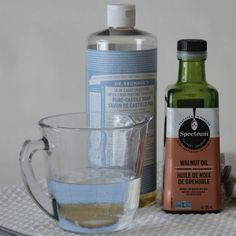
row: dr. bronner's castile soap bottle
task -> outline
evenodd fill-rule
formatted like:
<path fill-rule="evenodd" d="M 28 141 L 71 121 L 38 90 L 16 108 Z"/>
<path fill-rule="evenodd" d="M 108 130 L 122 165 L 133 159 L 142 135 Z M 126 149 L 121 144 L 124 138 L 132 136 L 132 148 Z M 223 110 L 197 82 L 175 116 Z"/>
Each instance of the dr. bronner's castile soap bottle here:
<path fill-rule="evenodd" d="M 107 17 L 108 29 L 90 35 L 88 39 L 88 46 L 86 54 L 87 58 L 87 112 L 101 112 L 103 115 L 103 122 L 109 122 L 109 117 L 106 117 L 109 112 L 122 113 L 148 113 L 155 116 L 149 127 L 148 135 L 145 146 L 144 165 L 142 176 L 140 206 L 145 206 L 155 202 L 156 194 L 156 129 L 155 125 L 156 103 L 156 84 L 157 62 L 157 45 L 156 38 L 151 34 L 135 29 L 135 5 L 123 5 L 113 4 L 107 6 Z M 94 160 L 92 161 L 99 166 L 105 163 L 98 163 Z M 122 146 L 126 144 L 120 144 L 120 153 L 122 153 Z M 99 122 L 95 120 L 91 119 L 91 122 Z"/>
<path fill-rule="evenodd" d="M 167 87 L 166 100 L 167 104 L 166 111 L 165 146 L 164 187 L 163 192 L 163 209 L 168 212 L 216 212 L 221 210 L 220 160 L 219 137 L 219 123 L 218 94 L 217 90 L 207 83 L 205 77 L 205 62 L 207 54 L 207 42 L 203 40 L 187 39 L 178 41 L 178 50 L 177 55 L 179 62 L 179 72 L 177 84 Z"/>

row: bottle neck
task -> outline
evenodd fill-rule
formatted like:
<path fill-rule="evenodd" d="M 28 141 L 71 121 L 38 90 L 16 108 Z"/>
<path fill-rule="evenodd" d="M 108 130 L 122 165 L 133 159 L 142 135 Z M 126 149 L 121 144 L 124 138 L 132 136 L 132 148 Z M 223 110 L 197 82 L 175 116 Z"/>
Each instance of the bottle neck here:
<path fill-rule="evenodd" d="M 135 30 L 133 27 L 109 27 L 109 31 L 110 35 L 133 35 Z"/>
<path fill-rule="evenodd" d="M 109 29 L 112 30 L 134 30 L 134 27 L 129 26 L 127 27 L 115 27 L 109 26 Z"/>
<path fill-rule="evenodd" d="M 205 59 L 197 60 L 181 60 L 180 58 L 179 63 L 179 70 L 178 79 L 177 83 L 206 83 L 205 72 Z"/>

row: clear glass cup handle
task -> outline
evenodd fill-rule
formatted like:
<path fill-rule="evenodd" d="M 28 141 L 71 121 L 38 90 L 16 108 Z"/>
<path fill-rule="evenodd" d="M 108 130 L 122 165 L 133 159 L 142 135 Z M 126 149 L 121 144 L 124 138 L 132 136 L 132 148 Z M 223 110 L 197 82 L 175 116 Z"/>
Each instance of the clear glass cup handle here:
<path fill-rule="evenodd" d="M 40 186 L 40 185 L 36 178 L 31 164 L 34 153 L 40 150 L 49 150 L 49 147 L 48 142 L 46 138 L 41 138 L 43 139 L 36 140 L 30 141 L 32 140 L 26 140 L 21 149 L 19 163 L 20 161 L 20 166 L 22 177 L 24 184 L 30 195 L 39 207 L 47 214 L 54 219 L 58 220 L 57 212 L 56 209 L 55 200 L 46 195 Z"/>

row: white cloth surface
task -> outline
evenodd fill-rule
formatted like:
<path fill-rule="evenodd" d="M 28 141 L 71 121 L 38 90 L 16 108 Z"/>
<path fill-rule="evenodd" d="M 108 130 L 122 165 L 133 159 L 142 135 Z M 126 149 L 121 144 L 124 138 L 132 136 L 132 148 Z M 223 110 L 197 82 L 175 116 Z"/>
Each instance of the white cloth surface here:
<path fill-rule="evenodd" d="M 236 201 L 225 207 L 221 213 L 201 214 L 168 214 L 162 211 L 159 206 L 155 206 L 138 209 L 137 217 L 127 230 L 114 233 L 111 235 L 127 236 L 132 235 L 139 236 L 156 236 L 160 235 L 171 236 L 203 236 L 212 236 L 210 235 L 219 236 L 225 235 L 230 236 L 236 235 Z M 56 221 L 52 220 L 37 207 L 26 192 L 25 188 L 22 186 L 13 186 L 2 188 L 0 192 L 0 226 L 13 230 L 26 235 L 41 236 L 58 236 L 77 235 L 72 233 L 66 232 L 58 227 Z"/>

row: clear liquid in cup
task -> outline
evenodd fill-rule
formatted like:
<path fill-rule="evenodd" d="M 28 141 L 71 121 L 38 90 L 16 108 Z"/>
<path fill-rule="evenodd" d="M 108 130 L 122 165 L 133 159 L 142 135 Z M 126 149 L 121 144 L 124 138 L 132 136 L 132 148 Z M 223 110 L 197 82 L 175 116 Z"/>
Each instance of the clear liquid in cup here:
<path fill-rule="evenodd" d="M 90 168 L 84 168 L 72 173 L 64 173 L 48 181 L 49 190 L 55 200 L 56 200 L 59 219 L 59 225 L 64 229 L 75 232 L 88 233 L 93 233 L 117 231 L 125 228 L 129 226 L 134 217 L 139 201 L 140 188 L 141 182 L 140 178 L 135 178 L 134 172 L 130 170 L 125 170 L 118 168 L 100 168 L 96 169 Z"/>

